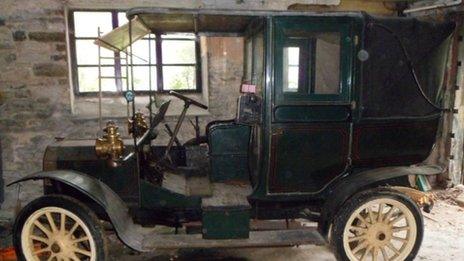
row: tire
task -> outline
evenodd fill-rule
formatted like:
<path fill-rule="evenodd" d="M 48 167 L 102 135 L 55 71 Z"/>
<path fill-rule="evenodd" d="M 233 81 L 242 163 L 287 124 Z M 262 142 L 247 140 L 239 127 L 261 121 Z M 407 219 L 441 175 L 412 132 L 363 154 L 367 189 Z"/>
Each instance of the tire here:
<path fill-rule="evenodd" d="M 104 231 L 96 215 L 85 205 L 72 197 L 60 195 L 48 195 L 39 198 L 26 205 L 20 212 L 16 219 L 13 230 L 13 243 L 19 260 L 52 260 L 56 261 L 65 260 L 79 260 L 102 261 L 107 260 L 107 246 Z M 54 225 L 49 222 L 51 218 Z M 65 222 L 62 222 L 63 215 Z"/>
<path fill-rule="evenodd" d="M 374 255 L 376 255 L 376 260 L 413 260 L 417 253 L 422 242 L 424 230 L 423 219 L 422 214 L 418 206 L 406 195 L 390 189 L 384 188 L 378 188 L 357 193 L 344 204 L 334 219 L 333 225 L 331 245 L 334 251 L 337 260 L 363 260 L 374 260 Z"/>

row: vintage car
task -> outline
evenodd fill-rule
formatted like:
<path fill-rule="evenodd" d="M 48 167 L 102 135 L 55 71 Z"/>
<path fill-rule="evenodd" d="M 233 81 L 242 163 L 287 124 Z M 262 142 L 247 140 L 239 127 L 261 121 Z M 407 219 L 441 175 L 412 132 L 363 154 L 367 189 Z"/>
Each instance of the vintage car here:
<path fill-rule="evenodd" d="M 425 176 L 441 173 L 443 168 L 426 160 L 434 145 L 442 114 L 448 111 L 442 107 L 444 73 L 450 36 L 455 26 L 450 23 L 432 23 L 410 18 L 378 18 L 359 12 L 335 13 L 237 11 L 138 8 L 127 11 L 129 22 L 95 41 L 102 48 L 130 52 L 131 44 L 148 33 L 187 32 L 202 35 L 245 37 L 243 86 L 229 86 L 243 92 L 238 98 L 236 119 L 219 119 L 208 124 L 204 133 L 183 145 L 176 139 L 189 107 L 209 108 L 203 104 L 178 92 L 170 92 L 172 99 L 181 99 L 184 108 L 166 146 L 153 146 L 171 101 L 161 102 L 155 106 L 153 97 L 160 94 L 150 93 L 150 115 L 145 116 L 138 111 L 133 86 L 123 93 L 131 110 L 129 121 L 132 139 L 123 141 L 114 122 L 107 122 L 103 137 L 97 140 L 63 140 L 49 146 L 44 154 L 43 171 L 22 178 L 12 184 L 29 180 L 43 180 L 44 195 L 24 207 L 17 217 L 14 228 L 14 244 L 20 258 L 27 260 L 106 260 L 108 256 L 107 240 L 102 224 L 113 229 L 123 243 L 134 250 L 143 252 L 164 249 L 292 246 L 306 244 L 330 244 L 338 260 L 412 260 L 417 254 L 424 235 L 422 210 L 429 211 L 434 203 L 427 193 L 419 191 Z M 158 227 L 170 228 L 161 233 Z"/>

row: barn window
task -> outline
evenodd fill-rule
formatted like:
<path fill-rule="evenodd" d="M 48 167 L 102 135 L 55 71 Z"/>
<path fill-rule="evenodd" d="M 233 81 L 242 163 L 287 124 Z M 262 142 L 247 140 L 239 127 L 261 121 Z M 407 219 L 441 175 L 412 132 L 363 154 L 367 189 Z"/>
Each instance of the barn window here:
<path fill-rule="evenodd" d="M 113 94 L 127 90 L 127 86 L 131 86 L 131 74 L 134 78 L 134 89 L 139 93 L 146 93 L 151 89 L 160 92 L 172 90 L 187 92 L 201 92 L 199 53 L 199 41 L 194 34 L 177 33 L 161 34 L 150 34 L 135 42 L 132 47 L 132 61 L 125 52 L 113 52 L 100 47 L 100 55 L 98 46 L 93 43 L 98 36 L 99 30 L 102 35 L 128 22 L 124 12 L 114 11 L 70 11 L 70 35 L 74 90 L 76 95 L 97 95 L 101 81 L 102 91 L 106 94 Z"/>

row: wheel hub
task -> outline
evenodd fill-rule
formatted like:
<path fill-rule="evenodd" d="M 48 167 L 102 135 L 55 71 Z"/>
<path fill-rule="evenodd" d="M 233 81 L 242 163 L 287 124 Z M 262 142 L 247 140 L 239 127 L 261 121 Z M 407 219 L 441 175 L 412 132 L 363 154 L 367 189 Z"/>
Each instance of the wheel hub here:
<path fill-rule="evenodd" d="M 55 243 L 52 244 L 51 249 L 51 250 L 53 253 L 57 253 L 61 252 L 61 249 L 59 245 L 55 242 Z"/>
<path fill-rule="evenodd" d="M 390 240 L 392 236 L 391 226 L 387 224 L 383 223 L 375 223 L 367 229 L 366 236 L 366 237 L 370 244 L 377 247 L 382 247 L 389 243 Z"/>

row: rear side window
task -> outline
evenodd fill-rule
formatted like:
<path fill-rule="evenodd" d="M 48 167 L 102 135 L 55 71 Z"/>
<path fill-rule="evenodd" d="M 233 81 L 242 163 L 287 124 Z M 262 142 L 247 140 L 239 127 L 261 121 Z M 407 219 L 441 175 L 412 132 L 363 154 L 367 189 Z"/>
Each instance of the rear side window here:
<path fill-rule="evenodd" d="M 350 96 L 352 63 L 351 56 L 353 45 L 350 20 L 342 18 L 279 17 L 275 23 L 275 45 L 274 60 L 275 76 L 274 93 L 275 105 L 298 105 L 309 104 L 313 102 L 348 102 Z"/>
<path fill-rule="evenodd" d="M 336 32 L 324 32 L 322 33 L 312 33 L 304 37 L 292 37 L 288 38 L 283 49 L 283 64 L 282 68 L 283 86 L 283 91 L 289 93 L 324 94 L 340 94 L 340 33 Z"/>

